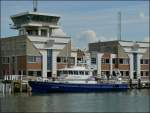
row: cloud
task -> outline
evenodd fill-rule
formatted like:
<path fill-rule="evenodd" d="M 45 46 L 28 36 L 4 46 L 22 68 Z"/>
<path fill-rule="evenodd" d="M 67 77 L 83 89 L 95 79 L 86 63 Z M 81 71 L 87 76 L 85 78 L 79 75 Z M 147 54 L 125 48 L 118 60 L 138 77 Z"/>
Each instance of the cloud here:
<path fill-rule="evenodd" d="M 84 49 L 82 48 L 87 48 L 88 47 L 88 43 L 94 42 L 98 40 L 96 34 L 96 32 L 92 30 L 83 30 L 85 31 L 81 31 L 78 35 L 76 39 L 74 39 L 75 45 L 78 47 Z"/>
<path fill-rule="evenodd" d="M 144 40 L 144 42 L 150 42 L 150 37 L 145 37 Z"/>
<path fill-rule="evenodd" d="M 103 42 L 104 41 L 108 41 L 117 40 L 117 37 L 106 37 L 102 36 L 98 38 L 100 42 L 101 40 Z"/>
<path fill-rule="evenodd" d="M 95 31 L 91 30 L 86 30 L 88 31 L 82 31 L 80 34 L 80 39 L 83 38 L 88 41 L 91 42 L 98 40 L 97 39 Z"/>
<path fill-rule="evenodd" d="M 100 41 L 109 41 L 118 39 L 115 37 L 111 37 L 97 36 L 95 31 L 93 30 L 83 30 L 85 31 L 81 31 L 77 37 L 78 38 L 74 39 L 75 45 L 78 47 L 83 49 L 84 48 L 88 48 L 88 43 L 90 43 Z"/>

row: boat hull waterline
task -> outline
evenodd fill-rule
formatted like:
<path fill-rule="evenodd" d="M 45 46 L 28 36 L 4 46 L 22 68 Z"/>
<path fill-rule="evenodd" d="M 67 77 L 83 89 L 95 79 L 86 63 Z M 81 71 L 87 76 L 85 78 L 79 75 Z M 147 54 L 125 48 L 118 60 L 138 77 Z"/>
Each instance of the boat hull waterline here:
<path fill-rule="evenodd" d="M 109 84 L 107 83 L 103 84 L 105 83 L 93 84 L 82 84 L 66 83 L 61 83 L 47 82 L 31 81 L 29 81 L 29 85 L 31 86 L 33 94 L 34 92 L 37 93 L 46 93 L 61 92 L 97 92 L 112 91 L 126 91 L 128 88 L 128 84 Z"/>

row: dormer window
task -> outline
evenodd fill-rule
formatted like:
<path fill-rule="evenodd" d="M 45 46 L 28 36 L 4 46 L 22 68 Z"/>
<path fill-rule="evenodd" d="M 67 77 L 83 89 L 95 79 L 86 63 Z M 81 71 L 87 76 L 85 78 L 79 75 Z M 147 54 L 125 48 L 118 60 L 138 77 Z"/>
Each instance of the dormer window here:
<path fill-rule="evenodd" d="M 41 36 L 47 37 L 47 32 L 48 34 L 47 30 L 48 29 L 41 29 Z"/>

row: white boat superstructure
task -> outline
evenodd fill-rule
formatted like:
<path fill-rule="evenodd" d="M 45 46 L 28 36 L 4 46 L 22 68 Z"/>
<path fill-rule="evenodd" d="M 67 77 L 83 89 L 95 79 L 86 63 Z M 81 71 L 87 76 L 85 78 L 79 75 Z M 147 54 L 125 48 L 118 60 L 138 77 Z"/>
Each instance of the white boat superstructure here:
<path fill-rule="evenodd" d="M 64 80 L 70 83 L 97 83 L 97 81 L 95 81 L 95 79 L 92 74 L 92 70 L 88 69 L 84 67 L 74 66 L 76 67 L 68 68 L 60 69 L 59 71 L 60 75 L 59 73 L 60 77 L 58 78 L 61 80 Z"/>

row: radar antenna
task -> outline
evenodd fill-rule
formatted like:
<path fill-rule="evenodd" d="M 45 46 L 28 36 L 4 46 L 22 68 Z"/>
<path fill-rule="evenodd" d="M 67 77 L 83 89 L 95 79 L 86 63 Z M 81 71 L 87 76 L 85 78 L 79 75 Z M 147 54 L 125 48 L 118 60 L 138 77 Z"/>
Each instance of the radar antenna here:
<path fill-rule="evenodd" d="M 37 0 L 33 0 L 33 11 L 36 12 L 37 12 Z"/>

